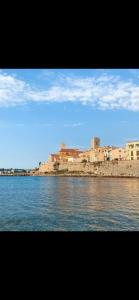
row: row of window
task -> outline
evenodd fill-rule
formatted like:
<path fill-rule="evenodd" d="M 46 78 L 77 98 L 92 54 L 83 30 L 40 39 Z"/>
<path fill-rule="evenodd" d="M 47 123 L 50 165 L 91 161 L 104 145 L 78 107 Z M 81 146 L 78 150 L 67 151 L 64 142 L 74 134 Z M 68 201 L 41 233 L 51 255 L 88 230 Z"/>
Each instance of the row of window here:
<path fill-rule="evenodd" d="M 136 145 L 133 144 L 128 146 L 130 147 L 128 148 L 133 149 L 135 145 L 135 148 L 139 148 L 139 144 L 134 144 Z"/>
<path fill-rule="evenodd" d="M 136 156 L 139 156 L 139 151 L 136 151 Z M 132 150 L 131 152 L 131 156 L 135 155 L 134 154 Z"/>

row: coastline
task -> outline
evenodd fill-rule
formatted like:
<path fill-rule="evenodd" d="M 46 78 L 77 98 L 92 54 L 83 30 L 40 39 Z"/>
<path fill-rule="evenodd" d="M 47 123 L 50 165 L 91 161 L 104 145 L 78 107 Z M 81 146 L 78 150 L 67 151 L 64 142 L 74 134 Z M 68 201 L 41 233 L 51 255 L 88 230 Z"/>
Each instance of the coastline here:
<path fill-rule="evenodd" d="M 75 173 L 67 174 L 69 173 L 65 174 L 67 173 L 63 174 L 58 174 L 51 173 L 47 174 L 40 174 L 28 175 L 33 177 L 37 176 L 35 177 L 87 177 L 92 178 L 90 177 L 97 178 L 136 178 L 136 179 L 138 178 L 139 180 L 139 176 L 126 176 L 128 175 L 123 176 L 119 175 L 120 176 L 116 175 L 115 176 L 113 175 L 102 175 L 86 174 L 73 174 Z"/>
<path fill-rule="evenodd" d="M 72 176 L 77 177 L 101 177 L 122 178 L 139 178 L 139 160 L 135 161 L 135 160 L 131 161 L 116 161 L 94 162 L 82 163 L 64 162 L 66 163 L 61 162 L 60 164 L 56 165 L 53 163 L 48 163 L 43 165 L 37 170 L 32 170 L 32 174 L 34 175 L 43 176 L 64 176 L 68 177 Z"/>
<path fill-rule="evenodd" d="M 6 177 L 4 176 L 8 177 L 6 176 L 11 177 L 24 176 L 28 176 L 28 177 L 33 175 L 27 174 L 0 174 L 0 177 Z"/>
<path fill-rule="evenodd" d="M 82 174 L 35 174 L 25 175 L 27 174 L 23 175 L 20 174 L 16 175 L 12 175 L 7 174 L 3 175 L 0 175 L 0 177 L 74 177 L 79 178 L 83 177 L 92 178 L 122 178 L 139 179 L 139 176 L 126 176 L 128 175 L 123 176 L 111 175 L 113 176 L 104 175 Z"/>
<path fill-rule="evenodd" d="M 31 170 L 27 171 L 20 169 L 20 171 L 11 172 L 7 170 L 8 171 L 1 172 L 0 176 L 43 176 L 48 177 L 46 176 L 57 177 L 93 177 L 120 178 L 139 178 L 139 160 L 136 161 L 134 160 L 132 161 L 114 161 L 104 162 L 82 163 L 71 163 L 73 162 L 65 163 L 61 163 L 57 166 L 56 167 L 54 163 L 48 163 L 43 165 L 39 168 L 33 169 L 29 169 Z"/>

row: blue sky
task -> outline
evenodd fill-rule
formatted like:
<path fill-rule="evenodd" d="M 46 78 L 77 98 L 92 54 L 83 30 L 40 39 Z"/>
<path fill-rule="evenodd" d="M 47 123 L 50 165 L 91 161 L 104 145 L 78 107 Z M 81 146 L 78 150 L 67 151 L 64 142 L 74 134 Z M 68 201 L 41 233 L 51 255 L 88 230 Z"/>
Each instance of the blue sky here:
<path fill-rule="evenodd" d="M 128 140 L 135 139 L 139 139 L 139 70 L 131 69 L 124 70 L 116 69 L 112 70 L 102 69 L 97 70 L 91 69 L 54 69 L 50 70 L 42 69 L 10 69 L 12 70 L 4 69 L 0 71 L 0 138 L 1 142 L 0 151 L 0 167 L 11 168 L 31 168 L 37 166 L 40 161 L 46 161 L 49 154 L 58 151 L 60 143 L 64 142 L 70 147 L 77 147 L 83 149 L 89 148 L 91 136 L 100 136 L 102 145 L 116 145 L 123 146 Z"/>

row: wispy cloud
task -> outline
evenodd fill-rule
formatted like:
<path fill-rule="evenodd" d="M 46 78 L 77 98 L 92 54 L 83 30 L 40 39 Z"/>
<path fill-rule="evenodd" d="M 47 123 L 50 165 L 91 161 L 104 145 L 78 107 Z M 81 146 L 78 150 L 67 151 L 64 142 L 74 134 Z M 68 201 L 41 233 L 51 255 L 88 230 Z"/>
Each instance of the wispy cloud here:
<path fill-rule="evenodd" d="M 50 127 L 54 125 L 55 124 L 47 123 L 19 123 L 11 122 L 0 120 L 0 128 L 7 128 L 22 127 L 40 127 L 38 126 L 43 127 Z"/>
<path fill-rule="evenodd" d="M 66 124 L 62 125 L 65 127 L 78 127 L 83 125 L 83 123 L 68 123 Z"/>
<path fill-rule="evenodd" d="M 123 140 L 125 142 L 134 141 L 139 140 L 139 137 L 124 137 Z"/>
<path fill-rule="evenodd" d="M 103 110 L 110 109 L 125 109 L 133 111 L 139 111 L 139 84 L 135 83 L 134 81 L 121 79 L 119 76 L 113 76 L 103 73 L 99 76 L 85 77 L 70 76 L 60 75 L 56 78 L 56 81 L 52 81 L 50 86 L 45 89 L 43 88 L 35 88 L 30 84 L 26 81 L 20 80 L 15 76 L 0 72 L 0 106 L 14 106 L 24 104 L 31 102 L 39 102 L 50 103 L 57 102 L 61 103 L 66 102 L 76 102 L 80 103 L 84 105 L 89 105 L 95 108 Z"/>
<path fill-rule="evenodd" d="M 50 127 L 54 125 L 50 123 L 49 123 L 36 123 L 31 125 L 37 126 L 48 127 Z"/>
<path fill-rule="evenodd" d="M 5 128 L 18 127 L 22 127 L 26 124 L 23 123 L 20 123 L 8 122 L 1 120 L 0 121 L 0 128 Z"/>

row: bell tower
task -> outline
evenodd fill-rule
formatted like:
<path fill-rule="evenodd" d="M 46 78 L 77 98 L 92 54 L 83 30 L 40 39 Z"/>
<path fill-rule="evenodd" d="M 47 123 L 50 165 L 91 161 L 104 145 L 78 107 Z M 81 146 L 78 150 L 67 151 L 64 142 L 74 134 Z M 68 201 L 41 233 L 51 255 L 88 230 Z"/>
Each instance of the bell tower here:
<path fill-rule="evenodd" d="M 97 149 L 95 148 L 100 147 L 100 138 L 96 137 L 95 137 L 91 139 L 91 149 Z"/>
<path fill-rule="evenodd" d="M 60 149 L 65 149 L 66 148 L 66 144 L 62 143 L 60 145 Z"/>

